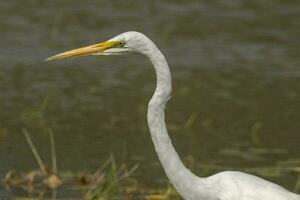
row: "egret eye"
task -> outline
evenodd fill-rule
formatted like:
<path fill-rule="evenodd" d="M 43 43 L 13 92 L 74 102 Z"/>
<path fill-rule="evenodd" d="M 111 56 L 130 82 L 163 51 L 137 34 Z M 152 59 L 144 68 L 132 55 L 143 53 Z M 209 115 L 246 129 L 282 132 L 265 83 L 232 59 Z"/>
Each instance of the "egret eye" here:
<path fill-rule="evenodd" d="M 125 42 L 121 42 L 123 41 L 119 42 L 119 46 L 122 47 L 125 45 Z"/>

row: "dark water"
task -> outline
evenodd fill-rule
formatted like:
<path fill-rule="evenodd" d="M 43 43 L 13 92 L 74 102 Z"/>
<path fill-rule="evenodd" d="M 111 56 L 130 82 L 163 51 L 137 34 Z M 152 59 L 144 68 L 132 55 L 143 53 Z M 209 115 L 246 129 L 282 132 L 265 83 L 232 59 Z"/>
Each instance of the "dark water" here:
<path fill-rule="evenodd" d="M 240 1 L 236 0 L 220 1 L 121 1 L 77 1 L 21 0 L 7 1 L 1 0 L 0 6 L 0 172 L 2 176 L 10 169 L 26 170 L 37 168 L 21 131 L 24 126 L 29 130 L 43 158 L 47 161 L 49 152 L 48 135 L 44 132 L 50 127 L 54 130 L 56 141 L 59 170 L 67 170 L 96 169 L 112 152 L 116 157 L 118 162 L 132 165 L 139 162 L 140 168 L 135 176 L 145 185 L 158 186 L 167 182 L 158 160 L 151 142 L 146 123 L 146 106 L 155 86 L 155 76 L 150 64 L 143 56 L 101 57 L 90 57 L 58 62 L 43 62 L 45 58 L 62 51 L 105 40 L 127 30 L 136 30 L 144 33 L 154 40 L 166 56 L 173 73 L 173 98 L 167 109 L 167 122 L 173 142 L 181 157 L 199 174 L 205 175 L 224 169 L 241 170 L 259 174 L 294 191 L 296 174 L 287 172 L 279 175 L 272 175 L 272 169 L 300 165 L 300 48 L 300 2 L 296 0 Z"/>

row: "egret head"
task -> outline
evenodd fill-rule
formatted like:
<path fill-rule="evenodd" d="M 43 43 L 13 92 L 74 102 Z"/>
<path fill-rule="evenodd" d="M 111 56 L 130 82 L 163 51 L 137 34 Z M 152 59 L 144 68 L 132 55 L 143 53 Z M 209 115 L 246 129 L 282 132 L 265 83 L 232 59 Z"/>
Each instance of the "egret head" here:
<path fill-rule="evenodd" d="M 147 52 L 150 50 L 149 45 L 154 45 L 144 34 L 133 31 L 129 31 L 131 32 L 126 32 L 116 36 L 104 42 L 68 51 L 55 55 L 45 60 L 54 60 L 81 56 L 92 55 L 120 55 L 134 53 L 139 53 L 147 55 Z"/>

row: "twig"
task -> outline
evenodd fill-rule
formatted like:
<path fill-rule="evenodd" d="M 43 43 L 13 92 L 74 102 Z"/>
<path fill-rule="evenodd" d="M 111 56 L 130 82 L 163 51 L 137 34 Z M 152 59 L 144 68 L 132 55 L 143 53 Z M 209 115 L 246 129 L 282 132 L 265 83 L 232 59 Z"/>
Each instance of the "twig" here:
<path fill-rule="evenodd" d="M 127 171 L 127 170 L 122 174 L 119 175 L 118 180 L 120 181 L 121 180 L 129 177 L 138 169 L 139 165 L 137 164 L 135 165 L 130 169 Z"/>
<path fill-rule="evenodd" d="M 47 175 L 47 171 L 45 166 L 38 153 L 31 139 L 30 138 L 28 131 L 24 128 L 22 130 L 25 137 L 34 156 L 40 168 L 40 169 L 44 175 Z"/>
<path fill-rule="evenodd" d="M 298 174 L 297 177 L 296 184 L 294 190 L 295 192 L 299 192 L 300 186 L 300 174 Z"/>
<path fill-rule="evenodd" d="M 57 163 L 56 154 L 56 150 L 54 136 L 52 129 L 49 129 L 48 132 L 49 132 L 50 142 L 50 150 L 51 154 L 52 168 L 54 174 L 57 174 L 58 172 Z"/>
<path fill-rule="evenodd" d="M 56 200 L 57 198 L 57 190 L 52 190 L 51 195 L 51 200 Z"/>
<path fill-rule="evenodd" d="M 99 176 L 106 167 L 111 163 L 111 159 L 107 159 L 93 174 L 92 177 L 94 177 L 94 178 Z"/>
<path fill-rule="evenodd" d="M 116 171 L 117 169 L 116 161 L 113 153 L 110 153 L 110 159 L 109 157 L 111 165 L 113 171 Z"/>

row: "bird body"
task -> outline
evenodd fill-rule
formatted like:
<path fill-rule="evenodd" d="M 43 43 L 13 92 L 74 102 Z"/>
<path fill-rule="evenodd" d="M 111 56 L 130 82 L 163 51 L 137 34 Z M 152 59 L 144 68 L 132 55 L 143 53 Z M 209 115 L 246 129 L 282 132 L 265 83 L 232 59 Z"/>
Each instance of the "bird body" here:
<path fill-rule="evenodd" d="M 142 33 L 132 31 L 121 34 L 105 42 L 65 52 L 51 57 L 46 60 L 52 60 L 85 55 L 120 55 L 132 53 L 137 53 L 142 54 L 149 58 L 155 69 L 157 80 L 155 91 L 148 105 L 147 119 L 152 140 L 159 159 L 166 174 L 170 181 L 185 200 L 300 200 L 300 196 L 288 191 L 280 186 L 256 176 L 236 171 L 226 171 L 204 178 L 197 176 L 184 166 L 173 146 L 170 138 L 168 134 L 165 122 L 165 107 L 170 97 L 172 86 L 171 75 L 168 64 L 164 56 L 152 41 Z"/>
<path fill-rule="evenodd" d="M 207 199 L 228 200 L 260 200 L 258 199 L 265 200 L 299 200 L 300 196 L 295 194 L 288 191 L 282 187 L 269 181 L 268 181 L 256 176 L 237 171 L 224 171 L 206 178 L 204 178 L 208 180 L 206 184 L 211 186 L 213 194 L 212 197 Z M 216 196 L 218 198 L 212 198 Z"/>

